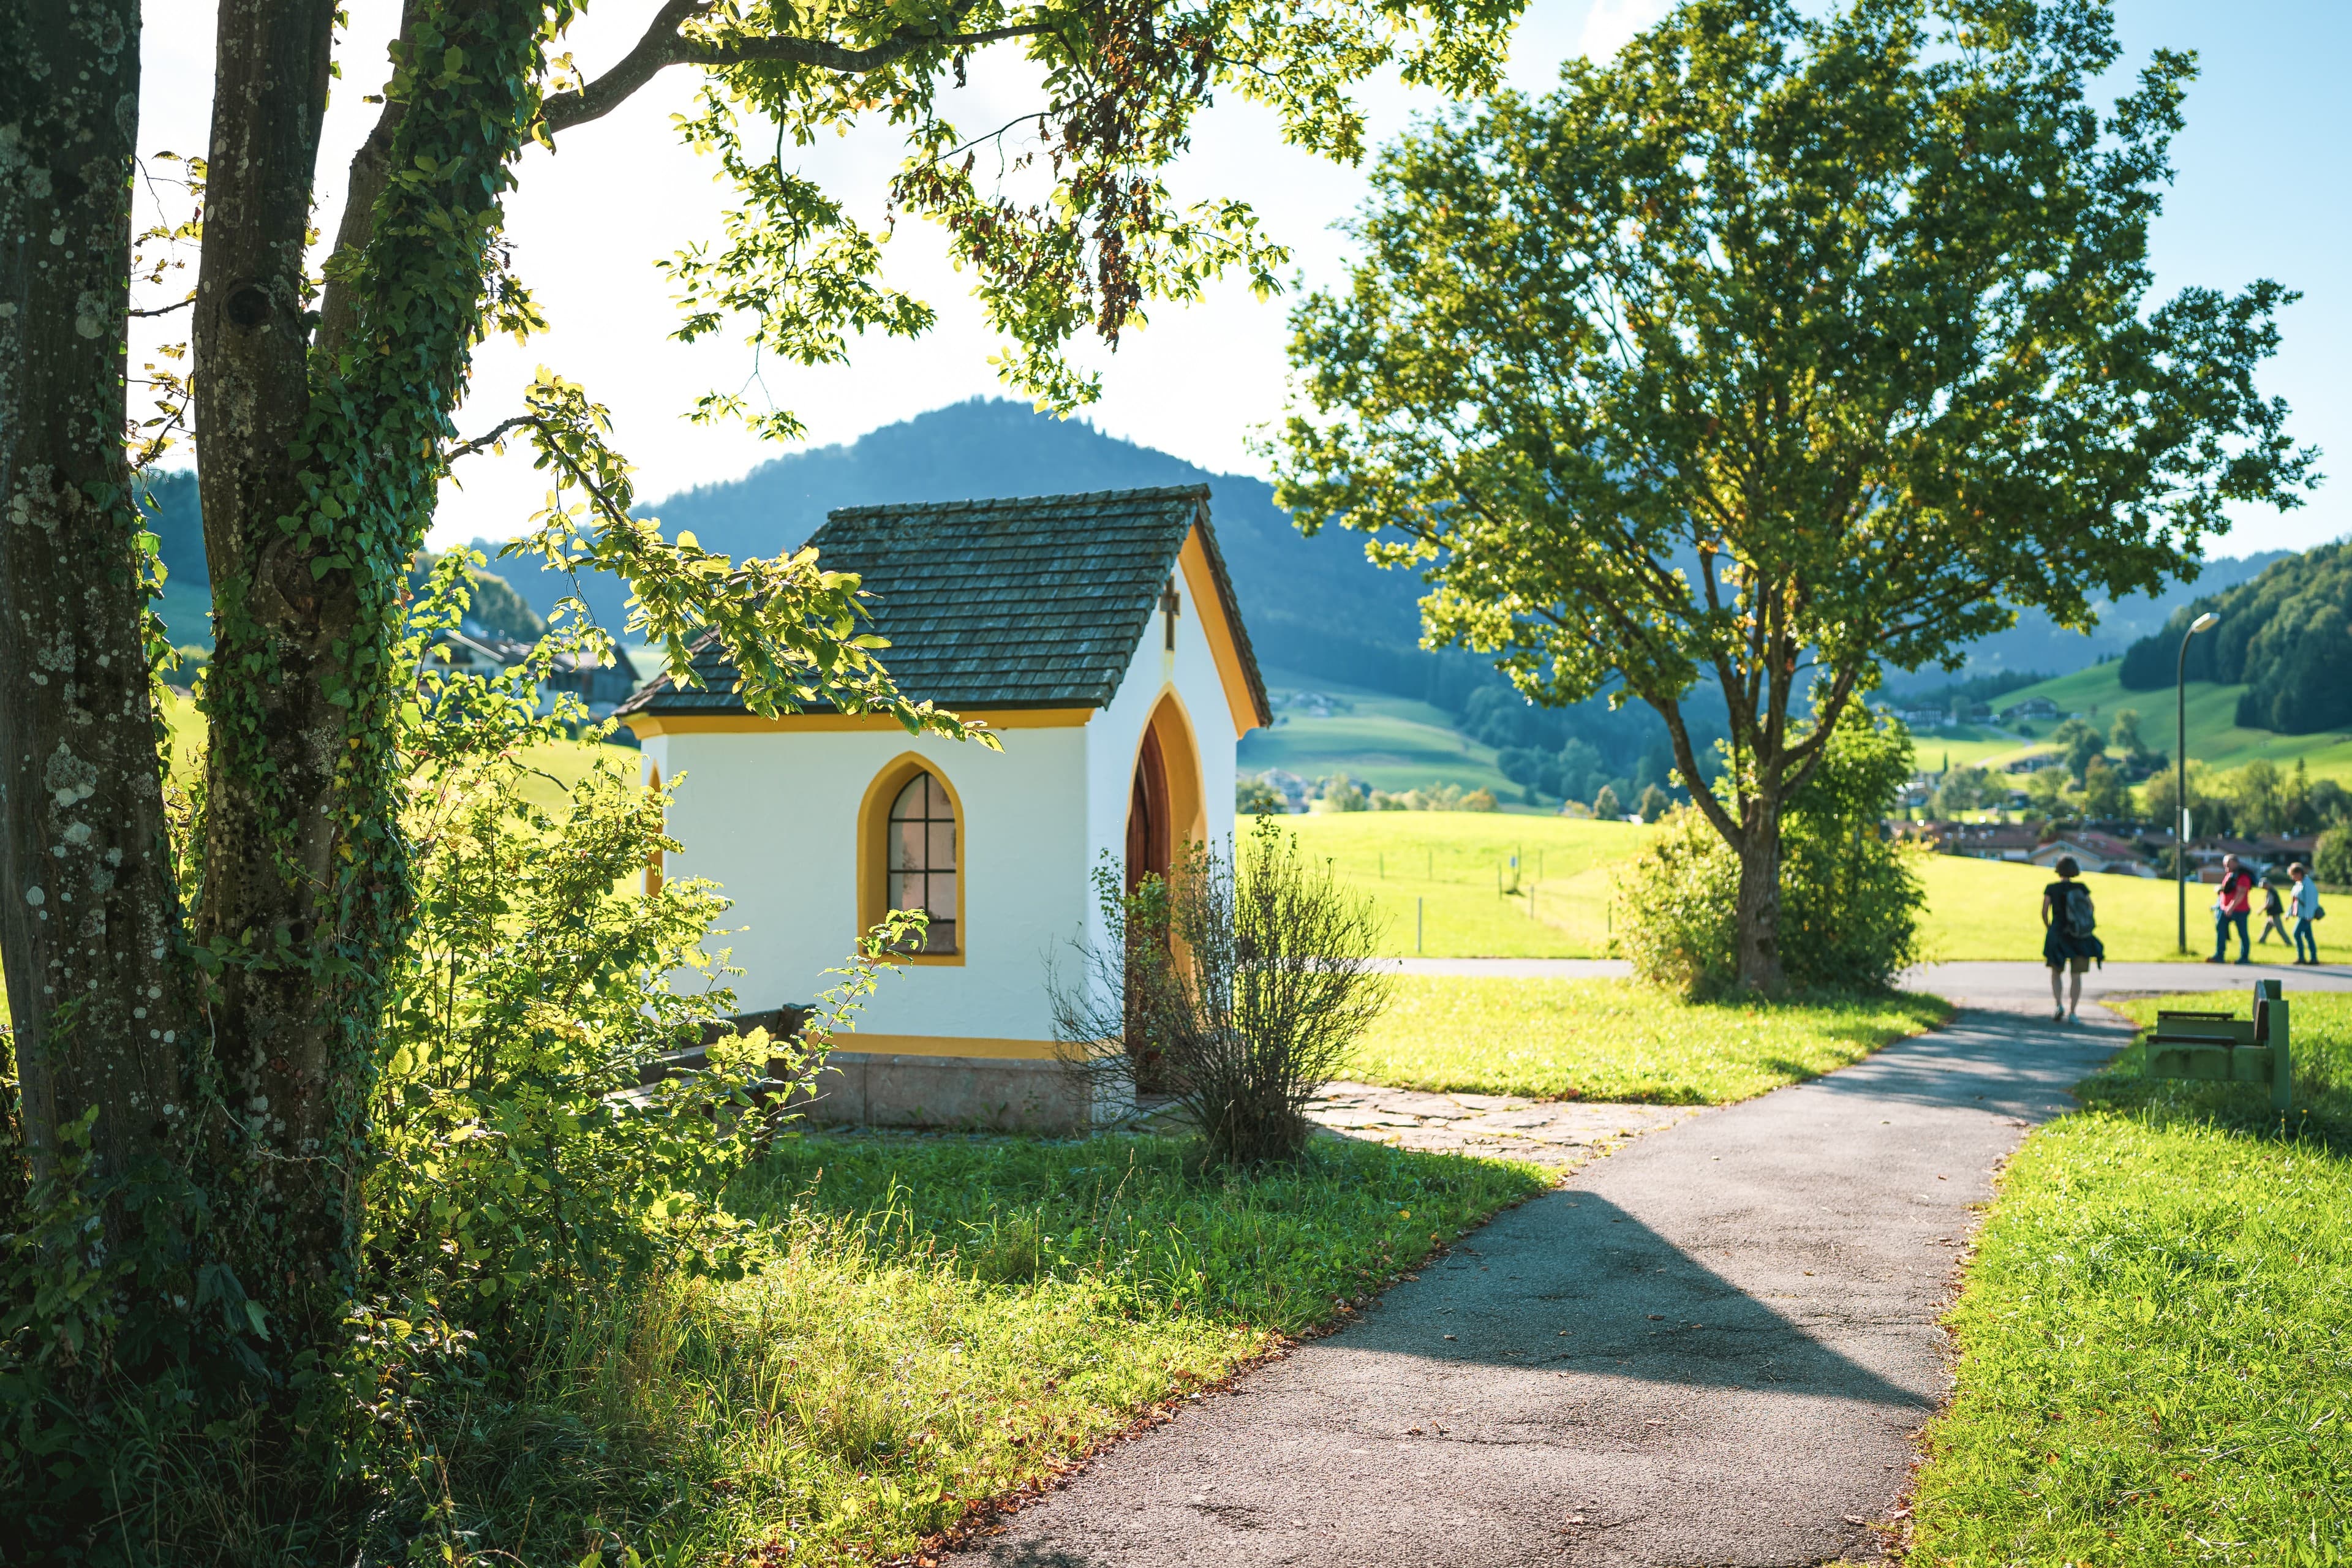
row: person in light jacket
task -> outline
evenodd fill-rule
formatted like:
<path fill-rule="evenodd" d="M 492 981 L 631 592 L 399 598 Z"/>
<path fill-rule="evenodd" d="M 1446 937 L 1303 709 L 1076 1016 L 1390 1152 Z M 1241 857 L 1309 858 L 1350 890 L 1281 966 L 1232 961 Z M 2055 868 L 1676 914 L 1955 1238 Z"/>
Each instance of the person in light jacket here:
<path fill-rule="evenodd" d="M 2317 881 L 2305 864 L 2295 862 L 2289 869 L 2292 886 L 2288 900 L 2296 955 L 2294 962 L 2299 964 L 2315 964 L 2319 963 L 2314 924 L 2321 916 Z"/>

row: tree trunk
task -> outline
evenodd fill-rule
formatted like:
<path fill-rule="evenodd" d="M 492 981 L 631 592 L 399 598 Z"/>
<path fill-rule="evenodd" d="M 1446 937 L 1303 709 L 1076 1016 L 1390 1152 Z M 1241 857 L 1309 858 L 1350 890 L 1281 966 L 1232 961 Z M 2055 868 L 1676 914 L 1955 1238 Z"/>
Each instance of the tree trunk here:
<path fill-rule="evenodd" d="M 341 1023 L 321 1002 L 320 942 L 331 937 L 337 821 L 331 808 L 349 714 L 329 699 L 350 681 L 337 657 L 352 620 L 348 578 L 313 574 L 314 540 L 296 524 L 311 506 L 295 453 L 311 426 L 305 251 L 328 81 L 335 0 L 225 0 L 220 7 L 203 248 L 194 310 L 193 384 L 206 553 L 214 585 L 216 644 L 206 692 L 210 751 L 196 940 L 219 965 L 214 1016 L 225 1091 L 242 1127 L 236 1147 L 236 1213 L 226 1231 L 252 1295 L 303 1317 L 329 1310 L 344 1248 L 343 1174 L 331 1137 L 331 1059 Z M 283 1323 L 280 1338 L 304 1342 L 305 1328 Z"/>
<path fill-rule="evenodd" d="M 16 1033 L 26 1154 L 37 1177 L 54 1169 L 61 1129 L 95 1110 L 90 1139 L 100 1182 L 129 1173 L 163 1151 L 185 1120 L 182 1063 L 191 1016 L 177 952 L 177 906 L 144 634 L 145 577 L 124 438 L 131 191 L 139 86 L 139 0 L 81 0 L 78 5 L 11 5 L 0 28 L 0 953 Z"/>
<path fill-rule="evenodd" d="M 1777 795 L 1761 790 L 1748 801 L 1742 821 L 1742 837 L 1738 846 L 1739 877 L 1736 907 L 1738 978 L 1742 989 L 1763 996 L 1779 996 L 1786 984 L 1779 942 L 1780 889 L 1782 801 Z"/>

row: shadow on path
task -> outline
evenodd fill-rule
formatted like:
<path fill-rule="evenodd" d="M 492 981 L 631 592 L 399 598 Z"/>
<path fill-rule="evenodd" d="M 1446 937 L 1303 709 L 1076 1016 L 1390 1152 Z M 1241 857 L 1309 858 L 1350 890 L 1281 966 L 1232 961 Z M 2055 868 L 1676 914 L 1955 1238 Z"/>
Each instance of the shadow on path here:
<path fill-rule="evenodd" d="M 1948 1387 L 1940 1316 L 1994 1168 L 2031 1125 L 2071 1105 L 2067 1090 L 2129 1037 L 2114 1022 L 2067 1029 L 2022 1015 L 1977 1011 L 1840 1073 L 1690 1119 L 1583 1168 L 1562 1189 L 1505 1215 L 1388 1295 L 1360 1323 L 1252 1373 L 1232 1396 L 1202 1400 L 1177 1421 L 1123 1446 L 957 1562 L 1040 1568 L 1349 1563 L 1365 1568 L 1480 1568 L 1508 1563 L 1792 1565 L 1878 1555 L 1868 1523 L 1891 1508 L 1907 1476 L 1913 1435 Z"/>

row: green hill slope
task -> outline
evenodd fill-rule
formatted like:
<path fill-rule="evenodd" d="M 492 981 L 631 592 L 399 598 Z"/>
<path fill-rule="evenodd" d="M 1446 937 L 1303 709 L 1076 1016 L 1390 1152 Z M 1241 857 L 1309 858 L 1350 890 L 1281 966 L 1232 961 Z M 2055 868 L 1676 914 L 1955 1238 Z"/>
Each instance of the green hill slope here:
<path fill-rule="evenodd" d="M 2352 551 L 2337 542 L 2272 563 L 2252 581 L 2198 599 L 2176 611 L 2161 632 L 2134 643 L 2118 666 L 2122 685 L 2137 692 L 2168 689 L 2175 678 L 2182 636 L 2196 616 L 2210 611 L 2221 623 L 2187 644 L 2187 669 L 2192 678 L 2242 688 L 2234 718 L 2238 725 L 2305 735 L 2352 727 L 2352 682 L 2343 678 L 2352 668 Z"/>
<path fill-rule="evenodd" d="M 2287 768 L 2301 759 L 2315 777 L 2330 777 L 2352 785 L 2352 733 L 2343 730 L 2296 735 L 2240 725 L 2237 721 L 2245 685 L 2192 680 L 2187 684 L 2188 757 L 2214 769 L 2231 769 L 2263 759 Z M 2047 697 L 2065 713 L 2081 713 L 2104 731 L 2120 708 L 2140 712 L 2142 734 L 2151 746 L 2169 752 L 2174 747 L 2175 705 L 2172 689 L 2131 690 L 2123 686 L 2121 662 L 2110 662 L 2021 689 L 2003 699 L 2003 707 L 2034 697 Z M 1922 760 L 1935 755 L 1937 742 L 1932 736 L 1921 738 Z M 2340 682 L 2352 680 L 2352 667 L 2334 678 Z"/>

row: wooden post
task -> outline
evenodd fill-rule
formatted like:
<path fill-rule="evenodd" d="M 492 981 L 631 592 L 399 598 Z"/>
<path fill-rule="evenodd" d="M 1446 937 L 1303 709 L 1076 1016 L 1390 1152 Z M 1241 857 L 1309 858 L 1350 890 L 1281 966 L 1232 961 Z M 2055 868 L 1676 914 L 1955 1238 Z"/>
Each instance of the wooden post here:
<path fill-rule="evenodd" d="M 2293 1087 L 2290 1035 L 2290 1007 L 2283 994 L 2283 982 L 2273 979 L 2255 981 L 2254 1010 L 2257 1022 L 2256 1038 L 2270 1047 L 2272 1074 L 2272 1110 L 2283 1115 L 2291 1110 Z"/>

